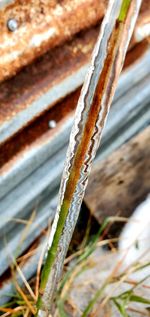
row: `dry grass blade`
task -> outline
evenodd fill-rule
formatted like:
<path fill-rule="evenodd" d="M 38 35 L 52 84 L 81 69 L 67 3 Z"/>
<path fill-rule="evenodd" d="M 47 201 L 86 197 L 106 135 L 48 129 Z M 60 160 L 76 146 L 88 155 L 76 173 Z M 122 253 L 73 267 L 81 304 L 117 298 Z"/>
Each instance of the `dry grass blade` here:
<path fill-rule="evenodd" d="M 1 307 L 0 306 L 0 311 L 3 312 L 10 313 L 14 313 L 21 310 L 21 312 L 23 308 L 26 308 L 23 306 L 15 308 L 14 309 L 12 308 L 7 308 L 3 307 L 5 308 Z"/>
<path fill-rule="evenodd" d="M 24 317 L 28 317 L 30 313 L 30 312 L 29 308 L 27 308 L 25 313 L 24 316 Z"/>
<path fill-rule="evenodd" d="M 32 256 L 37 253 L 38 248 L 33 248 L 35 249 L 31 250 L 25 254 L 17 258 L 17 263 L 21 263 L 25 261 Z"/>
<path fill-rule="evenodd" d="M 25 286 L 29 292 L 29 293 L 35 302 L 36 302 L 36 297 L 30 286 L 25 277 L 18 264 L 16 262 L 15 266 L 16 264 L 16 268 Z"/>
<path fill-rule="evenodd" d="M 43 262 L 44 255 L 45 251 L 45 249 L 43 248 L 38 264 L 36 278 L 35 291 L 35 295 L 36 301 L 37 301 L 39 294 L 39 290 L 40 276 L 42 266 Z"/>
<path fill-rule="evenodd" d="M 128 311 L 133 312 L 139 314 L 139 316 L 145 316 L 149 317 L 150 316 L 149 312 L 144 311 L 135 309 L 130 307 L 128 307 Z"/>
<path fill-rule="evenodd" d="M 29 229 L 35 218 L 36 212 L 37 211 L 33 211 L 30 218 L 29 219 L 25 228 L 22 234 L 22 236 L 20 241 L 20 245 L 21 245 L 28 235 L 28 233 Z"/>
<path fill-rule="evenodd" d="M 21 296 L 25 302 L 30 311 L 33 315 L 36 313 L 36 309 L 33 307 L 31 303 L 28 299 L 26 295 L 22 290 L 18 283 L 16 281 L 15 284 L 16 289 Z"/>
<path fill-rule="evenodd" d="M 11 221 L 22 224 L 28 225 L 30 220 L 26 220 L 17 218 L 12 218 Z"/>
<path fill-rule="evenodd" d="M 38 299 L 39 293 L 40 277 L 41 270 L 43 262 L 45 252 L 46 248 L 46 245 L 45 245 L 42 250 L 40 258 L 38 263 L 37 270 L 36 279 L 35 288 L 35 292 L 36 302 Z M 46 233 L 46 235 L 49 235 L 50 233 L 51 227 L 51 223 L 49 223 L 48 230 Z"/>

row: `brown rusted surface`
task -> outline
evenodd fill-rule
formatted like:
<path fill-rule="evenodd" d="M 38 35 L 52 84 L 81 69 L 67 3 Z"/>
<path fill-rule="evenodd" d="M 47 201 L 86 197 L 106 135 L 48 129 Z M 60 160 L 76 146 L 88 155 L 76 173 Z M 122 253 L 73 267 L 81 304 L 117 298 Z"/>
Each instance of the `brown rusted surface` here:
<path fill-rule="evenodd" d="M 149 25 L 149 29 L 150 27 L 150 1 L 148 5 L 147 3 L 147 7 L 145 7 L 145 10 L 142 10 L 141 14 L 140 14 L 138 19 L 136 25 L 132 38 L 130 42 L 130 44 L 129 48 L 131 49 L 136 43 L 140 42 L 145 39 L 149 40 L 150 36 L 144 31 L 144 27 Z"/>
<path fill-rule="evenodd" d="M 136 60 L 140 59 L 145 52 L 146 52 L 149 47 L 149 44 L 146 38 L 145 40 L 144 40 L 140 43 L 135 44 L 129 51 L 127 55 L 126 56 L 125 62 L 124 64 L 124 68 L 126 68 L 133 64 Z"/>
<path fill-rule="evenodd" d="M 38 99 L 42 95 L 57 84 L 61 82 L 64 78 L 72 74 L 79 68 L 88 62 L 90 56 L 94 45 L 97 38 L 99 27 L 94 27 L 87 31 L 79 34 L 72 40 L 63 45 L 63 51 L 61 47 L 53 49 L 34 62 L 32 65 L 26 67 L 15 77 L 5 82 L 0 85 L 0 124 L 10 120 L 23 110 L 31 106 L 31 103 Z"/>
<path fill-rule="evenodd" d="M 71 41 L 67 43 L 62 47 L 55 48 L 47 53 L 36 61 L 31 65 L 25 68 L 16 76 L 0 85 L 0 124 L 16 116 L 16 114 L 29 107 L 30 107 L 32 102 L 38 99 L 41 95 L 45 93 L 57 84 L 61 82 L 64 78 L 72 74 L 79 68 L 88 62 L 95 42 L 97 38 L 99 27 L 96 27 L 84 33 L 82 33 L 77 36 Z"/>
<path fill-rule="evenodd" d="M 144 14 L 149 11 L 150 13 L 150 2 L 147 0 L 143 0 L 142 3 L 140 11 L 140 14 Z"/>
<path fill-rule="evenodd" d="M 72 40 L 68 42 L 62 47 L 55 48 L 38 59 L 31 65 L 24 68 L 21 72 L 11 79 L 5 82 L 0 84 L 0 124 L 9 121 L 19 113 L 25 109 L 32 107 L 32 102 L 36 101 L 41 96 L 53 87 L 61 82 L 63 79 L 77 71 L 77 70 L 88 62 L 99 31 L 99 26 L 91 29 L 85 32 L 82 32 Z M 146 41 L 143 42 L 136 45 L 127 55 L 125 63 L 125 66 L 130 65 L 146 51 L 148 45 Z M 49 107 L 53 106 L 51 103 Z"/>
<path fill-rule="evenodd" d="M 147 7 L 147 9 L 145 9 L 143 13 L 140 14 L 136 25 L 139 26 L 146 25 L 144 24 L 150 23 L 150 2 Z"/>
<path fill-rule="evenodd" d="M 0 61 L 0 82 L 13 75 L 24 66 L 32 62 L 34 59 L 43 54 L 49 49 L 64 42 L 69 39 L 75 34 L 84 29 L 92 26 L 99 22 L 104 15 L 109 0 L 62 0 L 63 1 L 55 0 L 51 1 L 47 0 L 31 0 L 33 1 L 25 0 L 15 0 L 13 3 L 0 10 L 0 23 L 1 33 L 0 44 L 1 48 Z M 19 25 L 15 32 L 11 32 L 8 30 L 7 23 L 9 19 L 15 19 Z M 146 15 L 149 9 L 150 12 L 150 5 L 147 0 L 144 0 L 141 9 L 141 16 Z"/>
<path fill-rule="evenodd" d="M 132 49 L 133 46 L 136 45 L 137 42 L 141 42 L 140 41 L 136 36 L 136 33 L 139 26 L 141 27 L 142 26 L 146 23 L 150 21 L 150 1 L 144 0 L 142 2 L 142 3 L 140 11 L 136 24 L 134 32 L 130 42 L 129 49 Z M 143 39 L 144 41 L 144 36 Z M 142 39 L 141 40 L 142 42 Z"/>
<path fill-rule="evenodd" d="M 7 170 L 14 162 L 17 158 L 18 154 L 21 153 L 28 148 L 34 146 L 31 144 L 37 144 L 44 139 L 48 138 L 53 134 L 55 138 L 55 133 L 57 134 L 58 129 L 62 123 L 64 125 L 64 120 L 67 115 L 73 111 L 76 107 L 81 87 L 73 93 L 69 95 L 60 102 L 53 107 L 48 110 L 42 115 L 38 118 L 32 122 L 26 127 L 15 135 L 9 140 L 0 146 L 0 162 L 1 174 Z M 124 66 L 125 68 L 129 66 L 135 62 L 147 49 L 147 41 L 143 41 L 142 43 L 138 44 L 129 51 L 126 57 Z M 54 130 L 50 130 L 47 123 L 51 120 L 55 120 L 58 124 Z"/>
<path fill-rule="evenodd" d="M 64 100 L 48 111 L 47 111 L 35 121 L 24 129 L 24 130 L 20 132 L 10 140 L 9 140 L 0 147 L 0 174 L 2 175 L 6 169 L 8 169 L 16 159 L 18 154 L 29 148 L 30 146 L 33 148 L 33 143 L 35 147 L 36 146 L 45 139 L 47 139 L 57 134 L 61 124 L 65 124 L 63 119 L 69 115 L 75 109 L 79 95 L 81 89 L 79 89 L 64 99 Z M 55 120 L 58 126 L 54 129 L 49 129 L 48 122 L 51 120 Z"/>
<path fill-rule="evenodd" d="M 150 153 L 150 127 L 147 128 L 118 150 L 113 153 L 105 160 L 95 166 L 91 174 L 85 196 L 85 202 L 90 209 L 92 213 L 101 224 L 105 217 L 118 215 L 126 217 L 130 216 L 133 211 L 140 202 L 143 201 L 149 192 L 150 186 L 150 159 L 149 161 Z"/>
<path fill-rule="evenodd" d="M 108 75 L 111 68 L 110 66 L 113 62 L 116 68 L 116 64 L 114 59 L 114 48 L 118 42 L 118 37 L 120 40 L 120 33 L 122 30 L 122 24 L 117 24 L 112 33 L 108 44 L 106 61 L 104 59 L 104 65 L 99 78 L 97 84 L 94 94 L 93 100 L 90 107 L 86 120 L 85 125 L 81 134 L 80 144 L 78 140 L 78 142 L 76 151 L 75 156 L 72 161 L 70 176 L 68 182 L 66 186 L 65 199 L 71 203 L 71 200 L 81 174 L 81 168 L 84 162 L 87 151 L 89 156 L 90 157 L 95 144 L 95 138 L 94 138 L 96 134 L 98 129 L 96 125 L 97 121 L 98 121 L 99 113 L 101 114 L 101 120 L 98 125 L 103 128 L 106 115 L 108 111 L 109 99 L 111 97 L 112 89 L 113 85 L 108 85 Z M 86 107 L 87 107 L 87 103 L 88 98 L 89 90 L 85 94 L 83 99 Z M 105 106 L 106 108 L 103 109 L 104 105 L 102 103 L 103 97 L 107 90 L 107 98 Z M 116 73 L 117 72 L 113 71 L 112 81 L 114 84 L 114 79 L 116 79 Z M 88 164 L 86 161 L 84 169 L 87 170 L 88 168 Z M 79 127 L 84 125 L 80 123 Z M 92 88 L 90 87 L 93 91 L 93 85 Z M 80 98 L 79 103 L 80 105 Z"/>
<path fill-rule="evenodd" d="M 51 1 L 47 0 L 17 0 L 0 11 L 0 25 L 1 33 L 0 44 L 1 48 L 0 67 L 0 81 L 1 81 L 8 77 L 13 75 L 23 66 L 28 64 L 49 49 L 63 42 L 68 39 L 76 33 L 84 29 L 97 23 L 101 19 L 104 14 L 106 6 L 108 1 L 90 0 L 61 0 L 63 1 L 55 0 Z M 18 29 L 14 32 L 10 32 L 7 27 L 8 20 L 14 18 L 18 24 Z"/>
<path fill-rule="evenodd" d="M 126 54 L 125 44 L 130 38 L 130 34 L 131 20 L 137 4 L 133 2 L 130 6 L 128 13 L 123 23 L 118 20 L 115 25 L 107 44 L 107 54 L 106 59 L 104 55 L 103 67 L 98 79 L 96 72 L 99 60 L 98 49 L 93 57 L 94 61 L 90 70 L 91 72 L 87 81 L 89 86 L 88 89 L 86 81 L 81 92 L 81 99 L 79 99 L 77 106 L 82 109 L 81 118 L 77 126 L 80 132 L 77 130 L 77 134 L 74 138 L 77 143 L 74 155 L 71 161 L 71 167 L 69 171 L 70 174 L 67 183 L 63 199 L 71 204 L 71 201 L 77 185 L 79 182 L 82 166 L 85 174 L 88 169 L 92 156 L 92 150 L 94 153 L 94 146 L 97 141 L 96 137 L 100 139 L 101 135 L 112 100 L 122 66 L 121 59 L 124 63 L 124 50 Z M 96 87 L 93 96 L 89 98 L 90 94 L 92 95 L 94 85 Z M 85 108 L 87 112 L 84 119 L 83 113 Z M 83 175 L 82 183 L 85 176 Z M 98 42 L 100 46 L 102 42 Z M 100 130 L 98 135 L 98 129 Z M 81 106 L 83 102 L 83 106 Z"/>

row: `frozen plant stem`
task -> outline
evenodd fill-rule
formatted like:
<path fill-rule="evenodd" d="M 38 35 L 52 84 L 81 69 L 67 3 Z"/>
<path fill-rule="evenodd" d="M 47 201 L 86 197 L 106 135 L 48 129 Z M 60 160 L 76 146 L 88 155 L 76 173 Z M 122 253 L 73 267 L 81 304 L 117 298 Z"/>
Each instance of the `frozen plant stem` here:
<path fill-rule="evenodd" d="M 42 273 L 39 297 L 37 305 L 37 316 L 48 317 L 52 309 L 52 302 L 62 271 L 64 261 L 74 229 L 77 221 L 87 182 L 92 162 L 95 156 L 101 137 L 102 132 L 117 84 L 118 78 L 122 68 L 127 49 L 134 27 L 142 0 L 110 0 L 106 15 L 103 21 L 98 39 L 93 54 L 91 64 L 80 95 L 75 116 L 75 121 L 72 130 L 60 189 L 60 198 L 49 241 L 46 262 Z"/>

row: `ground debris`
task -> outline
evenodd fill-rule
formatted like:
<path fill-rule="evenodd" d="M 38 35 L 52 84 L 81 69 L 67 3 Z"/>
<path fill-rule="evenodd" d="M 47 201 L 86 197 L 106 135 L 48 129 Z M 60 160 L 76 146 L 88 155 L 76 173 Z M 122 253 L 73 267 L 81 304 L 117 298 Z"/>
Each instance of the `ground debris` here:
<path fill-rule="evenodd" d="M 81 270 L 80 274 L 78 273 L 73 282 L 70 288 L 66 297 L 65 310 L 68 317 L 79 317 L 83 316 L 94 317 L 117 317 L 122 316 L 110 298 L 120 296 L 123 292 L 127 291 L 133 287 L 136 283 L 130 275 L 125 278 L 116 279 L 116 282 L 112 283 L 108 283 L 106 288 L 99 297 L 96 302 L 93 306 L 92 310 L 86 315 L 82 315 L 85 309 L 93 297 L 100 288 L 116 266 L 118 261 L 118 251 L 114 252 L 110 251 L 105 251 L 100 248 L 97 248 L 87 261 L 85 268 Z M 133 317 L 145 316 L 149 316 L 149 309 L 147 309 L 150 305 L 145 304 L 131 301 L 126 307 L 128 314 Z M 150 278 L 135 287 L 135 294 L 141 298 L 145 298 L 149 299 L 150 292 L 149 288 L 150 286 Z M 116 273 L 120 275 L 120 268 L 118 272 L 115 268 Z"/>

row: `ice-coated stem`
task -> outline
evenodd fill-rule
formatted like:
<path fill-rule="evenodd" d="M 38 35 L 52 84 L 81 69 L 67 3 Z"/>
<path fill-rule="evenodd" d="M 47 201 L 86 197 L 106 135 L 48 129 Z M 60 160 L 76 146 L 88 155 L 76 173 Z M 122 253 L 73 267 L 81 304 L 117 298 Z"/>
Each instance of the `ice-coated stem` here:
<path fill-rule="evenodd" d="M 131 37 L 138 14 L 142 0 L 110 0 L 106 15 L 103 21 L 100 32 L 92 57 L 91 64 L 80 95 L 75 116 L 75 121 L 72 130 L 63 173 L 60 190 L 59 202 L 49 241 L 46 260 L 42 274 L 38 303 L 37 304 L 37 316 L 49 316 L 52 308 L 52 302 L 62 271 L 64 261 L 69 245 L 78 217 L 92 163 L 101 138 L 102 132 L 117 84 L 118 78 L 120 74 L 129 42 Z"/>

